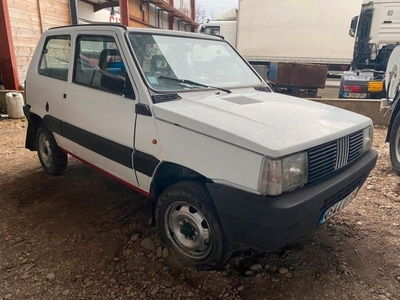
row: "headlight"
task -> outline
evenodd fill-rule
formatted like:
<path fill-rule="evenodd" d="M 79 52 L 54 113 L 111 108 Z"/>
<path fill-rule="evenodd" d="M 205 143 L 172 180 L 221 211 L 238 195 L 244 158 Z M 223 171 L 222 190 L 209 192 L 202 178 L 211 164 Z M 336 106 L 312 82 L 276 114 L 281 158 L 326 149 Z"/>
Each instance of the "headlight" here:
<path fill-rule="evenodd" d="M 277 195 L 305 184 L 308 179 L 308 158 L 306 152 L 301 152 L 282 159 L 278 159 L 264 158 L 259 184 L 259 191 L 264 195 Z"/>
<path fill-rule="evenodd" d="M 369 127 L 364 129 L 363 134 L 363 150 L 364 152 L 370 149 L 371 149 L 373 140 L 373 126 L 369 126 Z"/>

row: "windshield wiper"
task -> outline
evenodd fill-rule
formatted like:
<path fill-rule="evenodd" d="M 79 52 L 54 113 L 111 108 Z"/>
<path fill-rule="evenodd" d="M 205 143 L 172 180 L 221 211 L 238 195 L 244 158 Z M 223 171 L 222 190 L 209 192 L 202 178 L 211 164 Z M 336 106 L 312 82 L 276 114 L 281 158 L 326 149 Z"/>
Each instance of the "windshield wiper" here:
<path fill-rule="evenodd" d="M 161 76 L 163 75 L 157 77 L 160 79 L 165 79 L 178 82 L 185 84 L 194 85 L 201 87 L 210 88 L 214 88 L 230 94 L 232 92 L 228 89 L 207 85 L 193 81 L 192 80 L 175 78 L 167 76 Z"/>

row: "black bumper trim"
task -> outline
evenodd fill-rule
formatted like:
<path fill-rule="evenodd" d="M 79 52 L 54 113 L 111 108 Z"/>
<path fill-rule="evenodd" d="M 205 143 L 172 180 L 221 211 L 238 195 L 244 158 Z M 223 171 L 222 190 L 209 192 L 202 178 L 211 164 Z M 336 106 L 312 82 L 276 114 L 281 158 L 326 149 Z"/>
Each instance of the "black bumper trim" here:
<path fill-rule="evenodd" d="M 220 184 L 208 183 L 207 187 L 216 207 L 225 233 L 229 241 L 236 244 L 265 251 L 274 251 L 294 241 L 301 236 L 317 227 L 322 214 L 321 210 L 328 198 L 331 205 L 343 199 L 355 183 L 360 187 L 376 164 L 377 154 L 376 150 L 370 150 L 353 163 L 325 178 L 297 190 L 275 197 L 266 197 L 250 193 Z"/>

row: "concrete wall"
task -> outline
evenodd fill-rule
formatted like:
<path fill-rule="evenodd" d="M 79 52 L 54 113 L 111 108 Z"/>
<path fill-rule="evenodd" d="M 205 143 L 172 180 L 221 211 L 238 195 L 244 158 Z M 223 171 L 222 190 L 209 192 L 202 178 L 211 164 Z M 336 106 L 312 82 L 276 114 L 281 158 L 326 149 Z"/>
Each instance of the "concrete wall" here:
<path fill-rule="evenodd" d="M 377 125 L 382 125 L 387 126 L 389 122 L 391 113 L 389 112 L 385 115 L 380 112 L 381 100 L 368 99 L 364 100 L 342 99 L 332 99 L 324 98 L 318 99 L 312 98 L 308 100 L 310 100 L 330 105 L 352 111 L 366 116 L 372 119 L 373 123 Z"/>

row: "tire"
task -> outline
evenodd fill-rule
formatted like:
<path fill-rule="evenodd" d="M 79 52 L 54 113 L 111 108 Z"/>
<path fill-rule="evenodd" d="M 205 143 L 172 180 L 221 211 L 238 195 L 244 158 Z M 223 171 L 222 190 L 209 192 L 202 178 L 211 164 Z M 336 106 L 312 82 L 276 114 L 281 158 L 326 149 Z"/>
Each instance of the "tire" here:
<path fill-rule="evenodd" d="M 157 230 L 163 245 L 169 249 L 172 255 L 186 265 L 202 270 L 210 270 L 220 268 L 230 257 L 232 253 L 232 247 L 226 238 L 214 204 L 205 186 L 198 182 L 186 181 L 175 184 L 164 191 L 160 196 L 157 203 L 155 213 Z"/>
<path fill-rule="evenodd" d="M 37 129 L 36 134 L 36 147 L 39 159 L 42 166 L 45 172 L 51 175 L 58 175 L 62 174 L 65 170 L 67 166 L 67 154 L 58 147 L 56 142 L 52 133 L 48 131 L 42 126 Z"/>
<path fill-rule="evenodd" d="M 390 157 L 393 170 L 399 175 L 400 175 L 400 115 L 399 112 L 396 116 L 392 126 L 389 139 Z"/>

